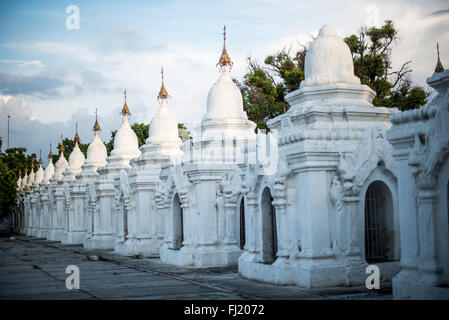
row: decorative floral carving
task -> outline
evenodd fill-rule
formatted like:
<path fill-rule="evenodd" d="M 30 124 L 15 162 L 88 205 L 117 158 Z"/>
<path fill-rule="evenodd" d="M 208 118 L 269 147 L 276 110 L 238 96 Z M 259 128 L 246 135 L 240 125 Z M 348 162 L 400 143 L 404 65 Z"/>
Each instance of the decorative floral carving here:
<path fill-rule="evenodd" d="M 345 195 L 358 195 L 359 192 L 365 181 L 374 169 L 380 165 L 384 167 L 396 175 L 396 166 L 392 154 L 393 148 L 386 139 L 386 128 L 374 127 L 365 130 L 355 151 L 350 154 L 344 154 L 340 153 L 337 169 L 337 173 L 343 186 L 343 191 Z"/>

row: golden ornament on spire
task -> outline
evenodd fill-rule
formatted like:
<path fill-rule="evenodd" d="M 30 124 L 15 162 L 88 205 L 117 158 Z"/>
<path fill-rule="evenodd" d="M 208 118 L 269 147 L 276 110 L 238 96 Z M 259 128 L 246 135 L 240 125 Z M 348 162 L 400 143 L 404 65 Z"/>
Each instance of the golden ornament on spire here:
<path fill-rule="evenodd" d="M 161 67 L 162 83 L 161 88 L 158 95 L 158 100 L 161 99 L 167 99 L 169 96 L 164 84 L 164 74 L 163 67 Z"/>
<path fill-rule="evenodd" d="M 39 165 L 42 165 L 43 161 L 42 162 L 41 151 L 40 149 L 40 156 L 39 161 Z"/>
<path fill-rule="evenodd" d="M 26 176 L 28 172 L 28 168 L 26 166 L 24 171 L 25 173 L 25 174 Z"/>
<path fill-rule="evenodd" d="M 34 159 L 31 163 L 31 169 L 33 172 L 35 167 L 34 163 Z"/>
<path fill-rule="evenodd" d="M 124 91 L 124 96 L 125 100 L 123 108 L 121 113 L 123 116 L 130 115 L 131 115 L 131 114 L 127 105 L 127 100 L 126 102 L 127 97 L 126 93 L 127 95 L 126 88 Z"/>
<path fill-rule="evenodd" d="M 97 132 L 101 130 L 101 128 L 98 122 L 98 115 L 97 108 L 95 112 L 96 116 L 96 120 L 93 128 L 94 132 Z"/>
<path fill-rule="evenodd" d="M 439 44 L 437 41 L 437 64 L 435 68 L 435 73 L 439 73 L 444 71 L 444 68 L 440 60 L 439 49 Z"/>
<path fill-rule="evenodd" d="M 48 157 L 48 159 L 52 159 L 53 158 L 52 149 L 51 151 L 52 147 L 52 145 L 50 142 L 50 151 Z"/>
<path fill-rule="evenodd" d="M 230 58 L 226 50 L 226 26 L 224 26 L 223 38 L 224 40 L 223 48 L 222 53 L 220 57 L 219 61 L 216 66 L 220 66 L 222 68 L 229 65 L 230 69 L 233 65 L 233 63 Z"/>
<path fill-rule="evenodd" d="M 80 143 L 80 139 L 78 133 L 78 126 L 76 121 L 76 133 L 74 138 L 74 142 L 75 144 L 78 143 L 78 144 Z"/>
<path fill-rule="evenodd" d="M 63 137 L 61 134 L 61 142 L 59 147 L 59 151 L 60 155 L 65 152 L 65 149 L 63 141 Z"/>
<path fill-rule="evenodd" d="M 22 177 L 22 173 L 20 168 L 19 171 L 19 177 Z"/>

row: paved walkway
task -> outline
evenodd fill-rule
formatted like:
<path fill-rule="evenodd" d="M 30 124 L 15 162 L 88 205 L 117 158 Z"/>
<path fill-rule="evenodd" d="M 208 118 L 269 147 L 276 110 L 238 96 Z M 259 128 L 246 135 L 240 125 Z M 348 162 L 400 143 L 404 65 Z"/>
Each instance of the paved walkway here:
<path fill-rule="evenodd" d="M 383 283 L 380 290 L 371 291 L 361 287 L 350 287 L 318 289 L 306 289 L 295 286 L 279 286 L 243 279 L 238 275 L 236 267 L 213 268 L 179 267 L 167 265 L 155 258 L 123 257 L 109 250 L 88 250 L 76 245 L 65 245 L 55 242 L 23 236 L 0 237 L 0 300 L 9 299 L 177 299 L 204 299 L 208 300 L 221 299 L 384 299 L 391 299 L 391 285 Z M 65 281 L 68 276 L 65 272 L 67 265 L 77 265 L 80 270 L 80 290 L 68 290 L 65 285 Z M 94 254 L 99 257 L 99 261 L 91 261 L 87 256 Z"/>

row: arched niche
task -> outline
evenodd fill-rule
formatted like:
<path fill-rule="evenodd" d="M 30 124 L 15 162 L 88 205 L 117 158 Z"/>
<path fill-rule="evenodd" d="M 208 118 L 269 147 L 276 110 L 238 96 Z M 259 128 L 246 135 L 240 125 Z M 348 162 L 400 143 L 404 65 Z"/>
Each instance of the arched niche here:
<path fill-rule="evenodd" d="M 237 246 L 243 251 L 246 243 L 247 226 L 246 223 L 247 216 L 246 218 L 246 203 L 244 195 L 240 195 L 237 199 L 236 213 L 235 217 L 235 237 L 237 242 Z"/>
<path fill-rule="evenodd" d="M 437 180 L 438 209 L 437 226 L 437 230 L 438 234 L 436 236 L 438 243 L 440 264 L 443 268 L 444 276 L 445 279 L 449 279 L 449 159 L 446 159 L 446 161 L 440 169 L 438 173 Z"/>
<path fill-rule="evenodd" d="M 183 244 L 184 238 L 183 214 L 183 212 L 178 194 L 176 193 L 173 198 L 172 204 L 173 226 L 173 247 L 176 251 L 177 250 L 181 249 Z"/>
<path fill-rule="evenodd" d="M 273 263 L 276 259 L 278 246 L 277 227 L 276 214 L 274 205 L 272 204 L 273 200 L 271 192 L 269 187 L 265 187 L 262 192 L 261 197 L 260 207 L 261 211 L 262 235 L 262 258 L 264 263 Z"/>
<path fill-rule="evenodd" d="M 393 174 L 382 166 L 378 166 L 369 176 L 359 194 L 360 231 L 361 230 L 360 246 L 368 263 L 395 261 L 400 260 L 400 236 L 398 206 L 397 182 Z"/>

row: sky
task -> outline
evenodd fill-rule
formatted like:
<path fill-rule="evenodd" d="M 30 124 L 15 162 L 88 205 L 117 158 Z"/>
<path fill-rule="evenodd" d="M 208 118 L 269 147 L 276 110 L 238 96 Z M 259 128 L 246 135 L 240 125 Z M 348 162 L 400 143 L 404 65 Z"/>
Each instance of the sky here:
<path fill-rule="evenodd" d="M 156 97 L 161 85 L 160 68 L 164 66 L 165 84 L 170 95 L 169 108 L 175 118 L 191 129 L 194 123 L 200 121 L 206 110 L 208 92 L 218 77 L 217 63 L 223 46 L 223 24 L 227 29 L 227 50 L 234 63 L 231 75 L 240 81 L 247 71 L 246 59 L 250 56 L 261 62 L 266 56 L 286 47 L 309 43 L 323 24 L 332 24 L 342 38 L 356 32 L 362 26 L 379 26 L 386 19 L 392 20 L 399 31 L 399 40 L 393 45 L 393 67 L 398 68 L 405 62 L 411 60 L 412 80 L 417 84 L 426 87 L 426 78 L 432 74 L 436 64 L 436 42 L 440 42 L 440 55 L 443 66 L 449 67 L 449 0 L 408 1 L 320 0 L 310 1 L 288 0 L 211 0 L 117 1 L 110 0 L 70 1 L 1 0 L 0 5 L 0 135 L 3 139 L 3 151 L 7 143 L 7 118 L 10 114 L 10 147 L 26 147 L 29 153 L 42 151 L 44 162 L 51 142 L 54 154 L 61 134 L 65 137 L 73 138 L 77 121 L 81 140 L 89 143 L 92 139 L 96 108 L 102 131 L 100 135 L 104 141 L 109 141 L 111 131 L 119 128 L 121 124 L 120 112 L 124 102 L 123 89 L 127 89 L 127 102 L 131 112 L 131 122 L 149 123 L 159 107 Z M 79 19 L 75 19 L 76 15 L 73 6 L 79 9 Z"/>

